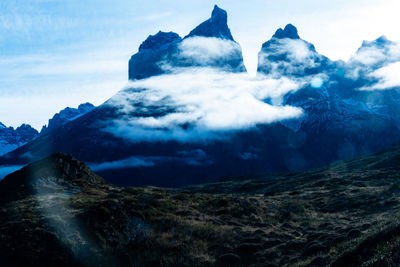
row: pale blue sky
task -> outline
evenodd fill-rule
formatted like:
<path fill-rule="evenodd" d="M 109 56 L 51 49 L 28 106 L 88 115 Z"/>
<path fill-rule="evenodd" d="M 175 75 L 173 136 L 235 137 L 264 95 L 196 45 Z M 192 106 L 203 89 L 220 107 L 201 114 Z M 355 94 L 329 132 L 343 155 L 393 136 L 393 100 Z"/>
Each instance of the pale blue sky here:
<path fill-rule="evenodd" d="M 25 122 L 39 129 L 57 111 L 67 106 L 76 106 L 80 103 L 89 101 L 97 105 L 102 103 L 123 87 L 127 80 L 127 61 L 146 37 L 159 31 L 174 31 L 183 36 L 198 24 L 209 17 L 214 3 L 228 11 L 230 28 L 235 39 L 242 45 L 246 65 L 251 74 L 255 74 L 257 54 L 263 42 L 269 39 L 276 29 L 290 23 L 296 24 L 302 38 L 315 44 L 318 51 L 333 59 L 347 59 L 361 44 L 362 40 L 372 40 L 385 33 L 392 40 L 400 41 L 398 11 L 400 7 L 400 0 L 333 0 L 329 1 L 311 0 L 288 0 L 218 1 L 130 0 L 1 0 L 0 5 L 0 121 L 11 126 L 17 126 Z"/>

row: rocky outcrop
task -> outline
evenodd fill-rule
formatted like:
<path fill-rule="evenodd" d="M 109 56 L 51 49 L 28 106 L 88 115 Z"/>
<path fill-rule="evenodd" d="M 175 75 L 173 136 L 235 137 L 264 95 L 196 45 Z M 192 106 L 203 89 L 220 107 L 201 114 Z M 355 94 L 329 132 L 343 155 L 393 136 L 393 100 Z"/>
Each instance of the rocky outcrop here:
<path fill-rule="evenodd" d="M 215 5 L 210 19 L 206 20 L 190 32 L 185 38 L 188 38 L 196 36 L 207 37 L 211 37 L 229 40 L 234 41 L 233 37 L 227 23 L 227 12 Z"/>
<path fill-rule="evenodd" d="M 177 48 L 177 44 L 181 41 L 181 37 L 177 34 L 173 32 L 161 32 L 161 31 L 154 35 L 151 35 L 143 42 L 139 48 L 139 52 L 132 56 L 129 62 L 129 79 L 132 80 L 142 79 L 161 74 L 165 73 L 165 70 L 163 68 L 163 60 L 167 58 L 174 53 Z"/>

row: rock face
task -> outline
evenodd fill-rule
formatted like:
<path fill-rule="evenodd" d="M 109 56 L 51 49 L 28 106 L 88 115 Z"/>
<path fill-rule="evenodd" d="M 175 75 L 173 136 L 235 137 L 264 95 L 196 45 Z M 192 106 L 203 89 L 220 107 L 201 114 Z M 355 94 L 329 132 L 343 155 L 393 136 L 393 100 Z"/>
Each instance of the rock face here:
<path fill-rule="evenodd" d="M 34 139 L 34 138 L 38 136 L 38 131 L 33 128 L 29 125 L 23 124 L 15 129 L 12 127 L 6 127 L 4 124 L 0 123 L 0 156 L 19 147 Z"/>
<path fill-rule="evenodd" d="M 40 134 L 44 134 L 54 130 L 55 129 L 60 127 L 69 122 L 82 116 L 91 111 L 96 107 L 90 103 L 79 104 L 78 108 L 72 108 L 68 107 L 62 110 L 58 113 L 53 116 L 49 121 L 48 125 L 43 127 L 40 133 Z"/>
<path fill-rule="evenodd" d="M 280 28 L 277 30 L 273 36 L 273 38 L 282 39 L 286 38 L 293 39 L 300 39 L 300 36 L 298 35 L 298 31 L 296 27 L 294 25 L 290 24 L 287 24 L 284 29 Z"/>
<path fill-rule="evenodd" d="M 188 38 L 196 36 L 207 37 L 211 37 L 229 40 L 234 41 L 233 37 L 227 23 L 227 12 L 215 5 L 210 19 L 206 20 L 190 32 L 185 38 Z"/>
<path fill-rule="evenodd" d="M 138 53 L 132 56 L 129 62 L 129 80 L 135 80 L 142 79 L 157 75 L 174 72 L 178 69 L 194 67 L 214 67 L 225 71 L 238 72 L 242 72 L 246 71 L 243 61 L 242 51 L 240 45 L 235 42 L 233 38 L 227 23 L 227 12 L 215 5 L 211 18 L 202 23 L 193 30 L 183 39 L 177 34 L 172 32 L 159 32 L 155 35 L 151 35 L 140 45 Z"/>
<path fill-rule="evenodd" d="M 159 31 L 156 35 L 151 35 L 143 42 L 139 48 L 139 52 L 131 57 L 129 64 L 129 79 L 131 80 L 142 79 L 161 74 L 165 72 L 162 65 L 164 59 L 174 52 L 177 48 L 177 44 L 181 41 L 181 37 L 177 34 L 172 32 L 163 32 Z"/>

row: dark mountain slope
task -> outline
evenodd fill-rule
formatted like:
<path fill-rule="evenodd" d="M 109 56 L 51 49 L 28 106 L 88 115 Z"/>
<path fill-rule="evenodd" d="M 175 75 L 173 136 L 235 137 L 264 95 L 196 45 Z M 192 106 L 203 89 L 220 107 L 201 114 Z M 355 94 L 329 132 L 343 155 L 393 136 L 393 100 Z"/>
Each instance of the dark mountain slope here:
<path fill-rule="evenodd" d="M 180 189 L 138 188 L 119 188 L 106 184 L 83 164 L 67 155 L 56 154 L 10 175 L 0 182 L 0 259 L 3 266 L 37 265 L 44 266 L 67 266 L 71 264 L 97 266 L 101 262 L 102 266 L 153 266 L 157 265 L 194 266 L 325 266 L 399 266 L 399 245 L 400 234 L 398 220 L 400 209 L 400 147 L 394 147 L 383 152 L 359 159 L 335 164 L 321 170 L 276 176 L 236 177 L 219 182 Z"/>

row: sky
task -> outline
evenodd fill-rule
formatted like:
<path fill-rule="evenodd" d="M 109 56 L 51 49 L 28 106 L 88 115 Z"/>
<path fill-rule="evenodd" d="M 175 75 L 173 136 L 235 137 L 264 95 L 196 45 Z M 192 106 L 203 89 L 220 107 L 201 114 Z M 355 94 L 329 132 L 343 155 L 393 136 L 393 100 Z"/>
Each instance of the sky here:
<path fill-rule="evenodd" d="M 68 106 L 75 107 L 81 103 L 88 102 L 99 105 L 119 91 L 127 83 L 128 71 L 128 61 L 131 55 L 137 52 L 138 46 L 151 34 L 156 34 L 159 30 L 176 32 L 183 37 L 201 22 L 209 18 L 213 5 L 217 4 L 228 12 L 228 24 L 235 39 L 242 46 L 245 63 L 251 75 L 255 74 L 258 53 L 263 42 L 267 41 L 277 29 L 291 23 L 297 27 L 302 38 L 314 44 L 319 52 L 334 60 L 347 60 L 360 46 L 363 40 L 373 40 L 384 34 L 393 41 L 400 41 L 398 10 L 400 10 L 400 0 L 333 0 L 329 1 L 311 0 L 255 0 L 249 1 L 217 0 L 213 1 L 163 0 L 116 0 L 112 1 L 100 0 L 1 0 L 0 5 L 0 122 L 15 127 L 27 122 L 39 130 L 58 111 Z"/>

